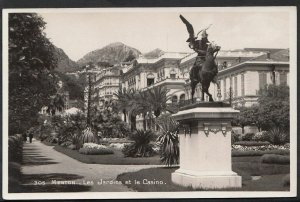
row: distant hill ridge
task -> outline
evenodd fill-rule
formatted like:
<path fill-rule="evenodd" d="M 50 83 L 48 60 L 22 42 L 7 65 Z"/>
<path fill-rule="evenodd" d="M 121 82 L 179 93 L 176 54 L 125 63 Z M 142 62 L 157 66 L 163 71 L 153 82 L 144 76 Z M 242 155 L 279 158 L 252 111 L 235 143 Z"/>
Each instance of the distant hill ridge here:
<path fill-rule="evenodd" d="M 79 69 L 79 65 L 68 57 L 67 55 L 62 49 L 55 46 L 54 56 L 56 57 L 57 61 L 57 66 L 56 71 L 63 72 L 71 72 L 75 71 Z"/>
<path fill-rule="evenodd" d="M 83 66 L 91 62 L 95 64 L 99 63 L 100 62 L 107 62 L 111 64 L 112 65 L 117 64 L 121 62 L 128 60 L 126 59 L 138 58 L 141 53 L 140 51 L 136 49 L 126 45 L 120 42 L 116 42 L 108 45 L 100 49 L 95 50 L 88 53 L 76 62 L 79 66 Z"/>

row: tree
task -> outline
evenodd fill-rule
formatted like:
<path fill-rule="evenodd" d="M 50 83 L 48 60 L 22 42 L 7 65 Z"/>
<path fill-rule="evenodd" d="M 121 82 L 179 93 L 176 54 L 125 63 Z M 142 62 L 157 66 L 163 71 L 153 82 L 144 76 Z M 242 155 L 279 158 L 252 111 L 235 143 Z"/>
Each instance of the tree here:
<path fill-rule="evenodd" d="M 53 71 L 56 66 L 57 62 L 54 55 L 54 47 L 43 32 L 46 24 L 40 16 L 36 14 L 26 13 L 13 13 L 9 15 L 9 96 L 9 133 L 12 134 L 22 132 L 37 122 L 38 112 L 42 107 L 49 104 L 51 100 L 51 96 L 55 95 L 57 88 L 57 79 Z"/>
<path fill-rule="evenodd" d="M 289 87 L 285 85 L 269 85 L 263 89 L 259 91 L 258 105 L 254 105 L 250 107 L 246 107 L 238 108 L 240 112 L 239 116 L 233 121 L 233 124 L 242 126 L 242 128 L 247 125 L 256 125 L 259 130 L 270 130 L 271 128 L 278 127 L 281 129 L 279 130 L 289 131 L 289 120 L 290 122 L 289 115 Z"/>
<path fill-rule="evenodd" d="M 130 119 L 131 130 L 135 130 L 136 128 L 136 117 L 139 113 L 140 115 L 140 96 L 138 92 L 136 90 L 132 89 L 128 90 L 124 89 L 122 90 L 120 90 L 116 93 L 114 94 L 117 96 L 118 100 L 117 100 L 119 107 L 120 112 L 121 110 L 124 115 L 125 118 L 128 113 L 128 116 Z"/>
<path fill-rule="evenodd" d="M 238 116 L 233 120 L 233 125 L 237 125 L 241 126 L 242 130 L 242 133 L 244 133 L 244 126 L 251 125 L 256 125 L 259 129 L 260 123 L 258 120 L 258 116 L 259 116 L 258 112 L 258 108 L 260 108 L 256 105 L 254 105 L 250 107 L 243 107 L 237 108 L 240 112 Z"/>
<path fill-rule="evenodd" d="M 77 79 L 73 77 L 67 75 L 63 73 L 57 72 L 56 73 L 62 81 L 63 83 L 63 90 L 65 90 L 69 92 L 70 99 L 76 99 L 82 101 L 84 100 L 84 89 L 83 82 L 79 79 Z"/>
<path fill-rule="evenodd" d="M 258 100 L 259 104 L 259 123 L 260 121 L 263 128 L 264 129 L 268 129 L 272 128 L 276 126 L 283 130 L 288 131 L 289 131 L 290 121 L 290 117 L 289 110 L 290 112 L 289 101 L 289 87 L 286 85 L 269 85 L 263 89 L 259 91 L 260 96 Z"/>
<path fill-rule="evenodd" d="M 154 87 L 149 90 L 148 89 L 147 103 L 150 105 L 151 109 L 156 117 L 157 119 L 161 113 L 163 111 L 167 109 L 167 101 L 171 99 L 171 97 L 169 96 L 167 96 L 168 91 L 166 88 L 159 86 L 155 87 Z"/>

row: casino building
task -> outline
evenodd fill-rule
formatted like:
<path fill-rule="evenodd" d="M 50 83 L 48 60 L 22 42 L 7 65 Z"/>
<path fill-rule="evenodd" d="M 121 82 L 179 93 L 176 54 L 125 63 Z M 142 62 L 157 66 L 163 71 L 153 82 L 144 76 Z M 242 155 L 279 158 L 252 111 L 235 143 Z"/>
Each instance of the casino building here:
<path fill-rule="evenodd" d="M 233 107 L 244 106 L 250 106 L 257 103 L 258 94 L 260 89 L 263 88 L 268 84 L 285 84 L 289 85 L 289 49 L 283 49 L 246 48 L 242 50 L 224 51 L 219 51 L 216 60 L 219 69 L 218 78 L 220 89 L 217 89 L 217 84 L 211 84 L 209 91 L 212 95 L 215 101 L 231 102 Z M 191 91 L 189 77 L 189 72 L 193 65 L 196 58 L 196 53 L 165 52 L 158 57 L 149 59 L 141 56 L 132 62 L 123 63 L 119 65 L 102 70 L 95 75 L 93 84 L 94 96 L 98 102 L 98 106 L 101 107 L 104 101 L 110 99 L 115 99 L 113 94 L 120 88 L 133 89 L 142 91 L 157 86 L 165 86 L 169 91 L 169 95 L 173 98 L 169 101 L 175 103 L 186 101 L 191 99 Z M 201 85 L 197 85 L 195 95 L 196 99 L 201 99 Z M 137 128 L 142 127 L 142 121 L 141 117 L 137 117 Z M 208 100 L 206 94 L 204 100 Z"/>

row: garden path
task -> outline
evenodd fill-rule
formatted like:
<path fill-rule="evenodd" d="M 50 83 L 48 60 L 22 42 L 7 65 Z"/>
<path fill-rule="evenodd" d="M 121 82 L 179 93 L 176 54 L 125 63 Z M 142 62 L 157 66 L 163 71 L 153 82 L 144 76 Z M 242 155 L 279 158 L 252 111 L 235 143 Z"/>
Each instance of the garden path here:
<path fill-rule="evenodd" d="M 48 146 L 33 138 L 33 143 L 24 143 L 22 172 L 23 176 L 23 183 L 29 192 L 43 192 L 52 191 L 54 192 L 63 190 L 68 191 L 88 191 L 109 192 L 113 192 L 134 191 L 121 184 L 116 184 L 116 177 L 120 174 L 126 172 L 133 172 L 145 168 L 158 167 L 154 165 L 114 165 L 92 164 L 87 164 L 80 162 L 54 150 L 52 146 Z M 58 185 L 53 183 L 53 180 L 62 181 L 68 180 L 67 183 L 71 183 L 75 181 L 76 185 Z M 101 180 L 105 181 L 109 180 L 115 184 L 98 184 Z M 57 187 L 64 187 L 64 189 L 57 190 Z M 87 184 L 88 181 L 94 184 Z M 42 185 L 34 185 L 38 183 Z"/>

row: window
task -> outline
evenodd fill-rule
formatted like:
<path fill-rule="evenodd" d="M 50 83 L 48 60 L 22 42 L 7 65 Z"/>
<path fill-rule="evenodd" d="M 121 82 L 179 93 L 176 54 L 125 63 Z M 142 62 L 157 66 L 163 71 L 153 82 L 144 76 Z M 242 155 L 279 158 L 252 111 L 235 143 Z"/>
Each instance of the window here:
<path fill-rule="evenodd" d="M 280 72 L 279 81 L 280 79 L 280 84 L 282 84 L 286 85 L 287 83 L 287 74 L 283 72 L 281 74 Z"/>
<path fill-rule="evenodd" d="M 180 95 L 180 100 L 179 98 L 181 104 L 182 103 L 183 103 L 185 99 L 185 94 L 181 94 L 183 95 Z"/>
<path fill-rule="evenodd" d="M 175 94 L 172 98 L 172 103 L 177 103 L 178 99 L 176 95 Z"/>
<path fill-rule="evenodd" d="M 259 89 L 263 89 L 267 83 L 267 78 L 266 73 L 259 73 Z"/>
<path fill-rule="evenodd" d="M 175 79 L 176 77 L 176 72 L 173 68 L 170 72 L 170 77 L 171 79 Z"/>
<path fill-rule="evenodd" d="M 154 77 L 152 80 L 151 78 L 149 79 L 148 77 L 147 82 L 147 86 L 150 86 L 154 84 Z"/>
<path fill-rule="evenodd" d="M 223 85 L 224 88 L 223 89 L 224 99 L 226 99 L 226 76 L 223 83 L 224 83 L 224 87 Z"/>
<path fill-rule="evenodd" d="M 151 73 L 150 72 L 147 76 L 147 86 L 150 86 L 154 84 L 154 78 L 155 78 L 153 74 Z"/>
<path fill-rule="evenodd" d="M 241 77 L 241 96 L 244 96 L 245 95 L 244 82 L 244 74 L 242 74 Z"/>
<path fill-rule="evenodd" d="M 234 79 L 234 97 L 237 97 L 238 96 L 237 83 L 237 76 L 235 76 Z"/>

